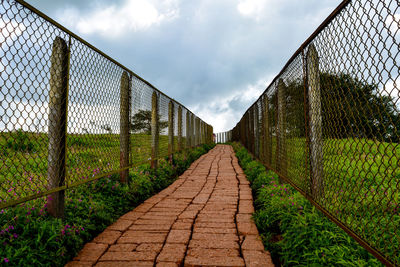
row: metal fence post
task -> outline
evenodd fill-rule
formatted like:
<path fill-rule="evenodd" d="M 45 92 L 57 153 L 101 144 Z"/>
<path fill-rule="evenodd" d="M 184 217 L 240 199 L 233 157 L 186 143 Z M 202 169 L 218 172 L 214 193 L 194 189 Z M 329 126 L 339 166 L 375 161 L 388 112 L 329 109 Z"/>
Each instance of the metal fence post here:
<path fill-rule="evenodd" d="M 130 94 L 129 75 L 125 70 L 122 74 L 120 82 L 120 169 L 124 168 L 129 166 L 129 160 L 130 152 L 129 154 L 130 142 Z M 129 175 L 129 169 L 125 169 L 120 172 L 120 179 L 121 183 L 127 183 Z"/>
<path fill-rule="evenodd" d="M 195 142 L 195 146 L 198 146 L 200 142 L 200 120 L 197 116 L 196 118 L 196 127 Z"/>
<path fill-rule="evenodd" d="M 257 158 L 259 158 L 260 154 L 259 153 L 260 144 L 259 133 L 260 131 L 259 126 L 260 128 L 259 121 L 259 111 L 258 104 L 257 101 L 254 107 L 254 117 L 255 131 L 254 138 L 255 142 L 254 143 L 255 151 L 254 153 Z"/>
<path fill-rule="evenodd" d="M 173 155 L 174 151 L 174 105 L 171 99 L 169 102 L 168 122 L 168 154 L 170 162 L 172 162 Z"/>
<path fill-rule="evenodd" d="M 277 148 L 276 157 L 277 159 L 276 164 L 278 172 L 284 176 L 288 175 L 287 174 L 287 159 L 286 136 L 286 86 L 281 78 L 278 82 L 278 120 L 277 143 Z"/>
<path fill-rule="evenodd" d="M 159 96 L 155 90 L 152 95 L 152 108 L 151 129 L 151 144 L 152 148 L 151 161 L 151 168 L 155 169 L 156 168 L 157 168 L 158 161 L 159 143 L 159 123 L 158 104 L 158 100 Z"/>
<path fill-rule="evenodd" d="M 250 119 L 250 149 L 249 149 L 254 156 L 254 107 L 253 105 L 250 109 L 249 115 Z"/>
<path fill-rule="evenodd" d="M 191 147 L 191 141 L 190 143 L 191 138 L 190 133 L 190 115 L 189 111 L 186 111 L 186 141 L 185 139 L 186 143 L 186 144 L 185 148 L 187 149 Z"/>
<path fill-rule="evenodd" d="M 272 153 L 272 141 L 270 127 L 270 122 L 269 105 L 269 101 L 268 96 L 265 96 L 264 99 L 264 134 L 265 152 L 264 150 L 265 156 L 264 154 L 265 159 L 265 163 L 268 167 L 269 166 L 271 165 Z"/>
<path fill-rule="evenodd" d="M 180 105 L 178 108 L 178 151 L 182 151 L 183 147 L 182 129 L 182 108 Z"/>
<path fill-rule="evenodd" d="M 316 200 L 323 196 L 324 192 L 323 177 L 323 148 L 322 125 L 321 102 L 320 75 L 319 77 L 319 64 L 318 53 L 314 45 L 312 43 L 309 47 L 307 54 L 307 71 L 308 93 L 309 115 L 309 127 L 310 141 L 309 145 L 311 166 L 311 191 L 312 195 Z"/>
<path fill-rule="evenodd" d="M 195 117 L 193 113 L 191 116 L 191 148 L 195 147 Z"/>
<path fill-rule="evenodd" d="M 48 120 L 49 124 L 48 129 L 48 137 L 49 141 L 48 148 L 48 166 L 47 181 L 50 190 L 65 185 L 66 169 L 66 146 L 67 120 L 68 82 L 69 49 L 66 42 L 61 37 L 56 37 L 54 41 L 52 49 L 50 75 L 49 111 Z M 49 194 L 47 200 L 47 211 L 53 216 L 59 218 L 64 218 L 64 213 L 65 191 L 64 190 Z"/>
<path fill-rule="evenodd" d="M 265 99 L 265 95 L 263 95 L 260 100 L 261 101 L 261 105 L 260 113 L 261 117 L 260 122 L 260 141 L 259 139 L 260 145 L 260 153 L 259 157 L 261 162 L 264 164 L 265 162 L 265 111 L 264 113 L 265 105 L 264 107 L 265 102 L 264 97 Z"/>

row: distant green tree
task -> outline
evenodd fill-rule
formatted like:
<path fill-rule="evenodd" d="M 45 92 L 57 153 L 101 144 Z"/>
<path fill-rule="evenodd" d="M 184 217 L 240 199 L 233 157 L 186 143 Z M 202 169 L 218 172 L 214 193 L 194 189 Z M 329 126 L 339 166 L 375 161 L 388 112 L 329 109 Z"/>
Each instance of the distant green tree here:
<path fill-rule="evenodd" d="M 350 138 L 348 137 L 375 139 L 383 141 L 399 142 L 400 118 L 400 114 L 395 102 L 390 96 L 381 94 L 377 85 L 364 82 L 348 74 L 344 74 L 320 73 L 321 99 L 323 130 L 324 137 L 329 138 Z M 298 79 L 292 81 L 286 82 L 286 104 L 287 130 L 289 134 L 293 136 L 304 137 L 305 132 L 304 91 L 304 83 L 302 79 Z M 276 115 L 276 94 L 273 94 L 270 100 L 270 110 L 271 118 L 274 122 Z"/>
<path fill-rule="evenodd" d="M 133 117 L 132 115 L 131 131 L 134 132 L 142 132 L 147 134 L 151 134 L 151 120 L 152 114 L 151 110 L 139 110 Z M 159 128 L 159 133 L 164 129 L 168 127 L 168 122 L 166 121 L 161 121 L 160 119 L 160 115 L 158 116 Z"/>

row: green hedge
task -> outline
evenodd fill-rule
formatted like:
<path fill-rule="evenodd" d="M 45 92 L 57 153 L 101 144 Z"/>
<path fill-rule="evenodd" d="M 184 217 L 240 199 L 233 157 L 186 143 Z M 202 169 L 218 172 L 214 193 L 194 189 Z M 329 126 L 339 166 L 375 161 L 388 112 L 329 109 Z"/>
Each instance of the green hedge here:
<path fill-rule="evenodd" d="M 46 209 L 45 199 L 39 199 L 22 204 L 12 208 L 0 210 L 0 265 L 13 266 L 62 266 L 74 257 L 84 244 L 92 239 L 121 216 L 135 207 L 143 201 L 169 185 L 190 166 L 192 162 L 211 149 L 214 145 L 204 145 L 191 150 L 186 156 L 181 153 L 174 154 L 172 166 L 167 160 L 161 160 L 157 170 L 152 170 L 148 164 L 130 170 L 129 185 L 120 184 L 118 175 L 100 179 L 66 191 L 65 220 L 55 219 L 47 214 Z"/>
<path fill-rule="evenodd" d="M 279 183 L 278 176 L 265 168 L 262 164 L 254 160 L 245 148 L 237 143 L 232 143 L 241 166 L 251 184 L 255 201 L 256 211 L 253 217 L 263 240 L 266 250 L 270 251 L 276 265 L 293 266 L 383 266 L 379 261 L 355 241 L 340 228 L 326 217 L 290 185 Z"/>

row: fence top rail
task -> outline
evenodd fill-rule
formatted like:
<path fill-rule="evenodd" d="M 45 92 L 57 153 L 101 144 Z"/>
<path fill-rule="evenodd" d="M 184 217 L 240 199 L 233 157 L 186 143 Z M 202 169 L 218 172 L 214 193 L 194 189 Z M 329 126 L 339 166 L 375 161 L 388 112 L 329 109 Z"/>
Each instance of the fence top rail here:
<path fill-rule="evenodd" d="M 307 47 L 312 41 L 323 29 L 327 27 L 332 20 L 352 1 L 350 0 L 343 0 L 331 13 L 317 28 L 300 46 L 295 52 L 289 59 L 280 71 L 269 84 L 266 88 L 260 95 L 257 99 L 243 114 L 247 113 L 252 107 L 254 105 L 260 100 L 263 95 L 267 92 L 271 85 L 275 83 L 279 77 L 283 74 L 286 69 L 299 54 L 301 54 L 305 47 Z"/>
<path fill-rule="evenodd" d="M 39 10 L 23 0 L 13 0 L 20 4 L 34 13 L 35 13 L 41 17 L 45 20 L 51 23 L 60 29 L 88 47 L 98 53 L 105 58 L 128 72 L 134 76 L 159 93 L 172 100 L 179 105 L 184 107 L 190 113 L 194 114 L 192 111 L 178 101 L 170 97 L 150 83 L 131 70 L 108 55 L 103 52 L 99 49 L 65 27 Z"/>

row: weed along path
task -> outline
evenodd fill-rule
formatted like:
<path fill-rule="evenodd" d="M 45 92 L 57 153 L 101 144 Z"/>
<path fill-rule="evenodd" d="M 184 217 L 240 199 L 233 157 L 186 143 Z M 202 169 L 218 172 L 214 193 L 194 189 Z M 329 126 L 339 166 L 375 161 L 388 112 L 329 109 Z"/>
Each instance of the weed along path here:
<path fill-rule="evenodd" d="M 225 145 L 219 145 L 193 163 L 189 169 L 170 186 L 122 217 L 83 248 L 75 259 L 65 266 L 73 266 L 205 266 L 274 266 L 268 252 L 265 251 L 256 227 L 251 218 L 254 209 L 251 190 L 249 184 L 234 154 L 232 147 Z"/>

